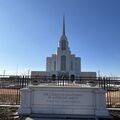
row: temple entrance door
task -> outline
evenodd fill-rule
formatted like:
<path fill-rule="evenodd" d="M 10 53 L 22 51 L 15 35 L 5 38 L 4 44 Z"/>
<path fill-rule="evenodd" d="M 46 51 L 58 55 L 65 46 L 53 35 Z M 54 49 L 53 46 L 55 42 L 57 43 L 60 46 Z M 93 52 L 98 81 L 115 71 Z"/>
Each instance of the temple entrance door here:
<path fill-rule="evenodd" d="M 75 75 L 71 75 L 70 78 L 72 82 L 75 80 Z"/>
<path fill-rule="evenodd" d="M 55 81 L 56 79 L 56 75 L 54 73 L 52 76 L 52 80 Z"/>
<path fill-rule="evenodd" d="M 65 79 L 65 80 L 69 79 L 69 73 L 67 72 L 61 72 L 57 75 L 61 78 L 59 79 Z"/>

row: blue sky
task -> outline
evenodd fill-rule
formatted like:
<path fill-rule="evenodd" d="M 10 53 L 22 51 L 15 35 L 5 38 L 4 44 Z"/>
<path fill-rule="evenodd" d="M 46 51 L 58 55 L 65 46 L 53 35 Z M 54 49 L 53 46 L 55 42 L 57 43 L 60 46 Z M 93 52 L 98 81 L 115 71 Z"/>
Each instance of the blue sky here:
<path fill-rule="evenodd" d="M 46 57 L 56 52 L 57 47 L 62 31 L 62 18 L 65 13 L 66 21 L 66 32 L 68 39 L 70 48 L 72 52 L 76 54 L 76 56 L 80 56 L 82 60 L 82 71 L 95 71 L 98 72 L 99 70 L 101 75 L 114 76 L 120 76 L 120 0 L 0 0 L 0 74 L 3 74 L 4 69 L 7 74 L 27 74 L 27 70 L 45 70 L 46 66 Z"/>

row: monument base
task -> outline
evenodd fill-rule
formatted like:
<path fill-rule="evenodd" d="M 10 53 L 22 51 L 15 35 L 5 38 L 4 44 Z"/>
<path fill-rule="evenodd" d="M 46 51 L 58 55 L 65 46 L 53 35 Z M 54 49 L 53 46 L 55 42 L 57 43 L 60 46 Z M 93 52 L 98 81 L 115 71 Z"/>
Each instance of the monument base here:
<path fill-rule="evenodd" d="M 21 91 L 21 98 L 20 103 L 19 114 L 23 115 L 38 114 L 42 114 L 40 115 L 46 114 L 53 115 L 66 116 L 64 115 L 71 116 L 91 116 L 98 117 L 96 116 L 103 117 L 108 117 L 109 115 L 108 111 L 106 108 L 105 92 L 103 89 L 99 88 L 81 88 L 77 86 L 30 86 L 27 88 L 23 88 Z"/>

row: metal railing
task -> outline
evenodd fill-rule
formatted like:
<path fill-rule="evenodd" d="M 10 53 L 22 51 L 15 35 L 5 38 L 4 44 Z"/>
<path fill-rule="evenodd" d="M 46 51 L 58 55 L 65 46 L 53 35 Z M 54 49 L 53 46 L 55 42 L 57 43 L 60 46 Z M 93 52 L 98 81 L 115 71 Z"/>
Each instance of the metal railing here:
<path fill-rule="evenodd" d="M 106 90 L 106 99 L 107 107 L 113 107 L 120 108 L 120 77 L 99 77 L 91 78 L 93 77 L 88 78 L 82 77 L 76 77 L 72 78 L 68 77 L 53 76 L 55 77 L 49 76 L 45 76 L 37 77 L 39 76 L 34 77 L 26 76 L 0 76 L 0 104 L 4 104 L 19 105 L 20 103 L 20 89 L 26 87 L 27 87 L 30 85 L 40 85 L 57 86 L 70 86 L 87 87 L 98 87 L 102 88 Z"/>

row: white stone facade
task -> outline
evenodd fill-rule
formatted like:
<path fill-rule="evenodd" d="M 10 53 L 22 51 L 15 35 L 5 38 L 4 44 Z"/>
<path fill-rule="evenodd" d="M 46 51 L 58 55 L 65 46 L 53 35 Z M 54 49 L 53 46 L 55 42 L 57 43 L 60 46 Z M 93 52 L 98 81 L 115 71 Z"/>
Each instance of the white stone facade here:
<path fill-rule="evenodd" d="M 57 54 L 53 54 L 52 57 L 47 57 L 46 62 L 46 71 L 52 73 L 50 74 L 60 75 L 64 74 L 65 75 L 79 75 L 81 71 L 81 58 L 79 57 L 75 57 L 75 56 L 73 53 L 72 55 L 68 45 L 67 37 L 64 35 L 62 35 L 61 39 L 60 39 L 58 48 L 57 49 Z"/>
<path fill-rule="evenodd" d="M 76 57 L 74 53 L 73 55 L 70 50 L 69 45 L 65 32 L 65 21 L 63 18 L 63 32 L 61 37 L 59 41 L 58 47 L 57 48 L 57 52 L 56 54 L 52 54 L 52 56 L 51 57 L 47 57 L 46 60 L 46 71 L 42 72 L 44 71 L 33 71 L 31 72 L 31 76 L 54 76 L 52 75 L 57 76 L 77 76 L 81 77 L 79 76 L 86 77 L 96 77 L 96 72 L 81 72 L 81 59 L 80 57 Z"/>

